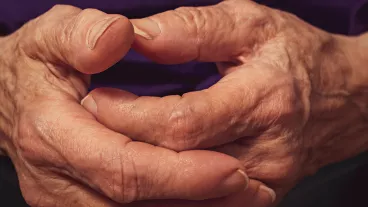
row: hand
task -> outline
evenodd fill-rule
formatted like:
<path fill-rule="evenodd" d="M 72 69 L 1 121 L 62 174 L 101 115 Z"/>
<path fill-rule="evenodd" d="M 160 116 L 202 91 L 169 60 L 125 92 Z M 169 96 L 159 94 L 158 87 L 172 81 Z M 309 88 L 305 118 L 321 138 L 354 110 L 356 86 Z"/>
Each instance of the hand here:
<path fill-rule="evenodd" d="M 367 72 L 359 57 L 351 58 L 354 50 L 358 49 L 357 39 L 334 35 L 320 30 L 287 13 L 262 6 L 251 1 L 241 0 L 228 0 L 214 6 L 194 8 L 181 8 L 142 19 L 132 20 L 137 35 L 134 48 L 157 62 L 168 64 L 182 63 L 194 60 L 209 62 L 216 62 L 220 73 L 225 75 L 219 82 L 207 90 L 188 93 L 182 96 L 152 97 L 137 97 L 127 92 L 111 89 L 97 89 L 89 94 L 82 104 L 95 115 L 100 122 L 117 132 L 129 135 L 135 139 L 177 150 L 212 148 L 217 151 L 224 152 L 241 160 L 250 178 L 266 183 L 276 191 L 278 201 L 302 178 L 315 172 L 322 166 L 348 158 L 368 149 L 366 135 L 368 130 L 367 111 Z"/>
<path fill-rule="evenodd" d="M 94 117 L 80 105 L 80 99 L 86 95 L 90 77 L 83 73 L 95 73 L 106 69 L 122 58 L 130 47 L 134 38 L 133 27 L 125 17 L 118 15 L 109 15 L 97 10 L 90 9 L 82 10 L 69 6 L 56 6 L 43 15 L 31 21 L 12 35 L 0 39 L 0 146 L 11 158 L 16 168 L 24 199 L 32 206 L 122 206 L 117 203 L 127 203 L 138 200 L 157 199 L 185 199 L 194 200 L 221 197 L 243 190 L 247 183 L 247 178 L 239 161 L 229 156 L 215 152 L 199 151 L 177 152 L 139 142 L 133 142 L 128 137 L 109 130 L 96 121 Z"/>

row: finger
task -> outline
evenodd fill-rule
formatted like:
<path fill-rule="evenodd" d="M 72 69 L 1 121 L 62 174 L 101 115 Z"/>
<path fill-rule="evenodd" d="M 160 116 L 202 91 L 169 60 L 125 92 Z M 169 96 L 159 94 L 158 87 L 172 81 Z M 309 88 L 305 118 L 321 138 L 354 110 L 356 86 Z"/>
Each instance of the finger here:
<path fill-rule="evenodd" d="M 245 136 L 256 136 L 270 123 L 262 123 L 268 117 L 258 117 L 257 121 L 253 117 L 265 108 L 259 101 L 273 90 L 278 90 L 281 84 L 290 82 L 282 79 L 274 81 L 279 77 L 266 69 L 271 66 L 265 64 L 266 60 L 257 61 L 244 59 L 244 54 L 251 53 L 255 45 L 259 45 L 271 35 L 272 26 L 268 26 L 266 32 L 262 25 L 266 24 L 268 16 L 262 7 L 250 1 L 243 1 L 229 0 L 214 6 L 194 8 L 184 8 L 159 14 L 145 19 L 137 20 L 132 20 L 137 33 L 141 34 L 141 30 L 145 28 L 155 30 L 156 32 L 147 32 L 147 34 L 158 34 L 153 38 L 136 37 L 135 47 L 150 58 L 165 63 L 179 63 L 192 60 L 211 61 L 219 62 L 223 73 L 228 75 L 210 89 L 199 92 L 188 93 L 181 96 L 171 96 L 162 98 L 144 97 L 137 97 L 129 93 L 111 89 L 98 89 L 92 92 L 82 103 L 87 109 L 97 117 L 100 122 L 113 129 L 137 140 L 147 142 L 179 151 L 196 148 L 207 148 L 224 144 Z M 270 99 L 261 102 L 281 105 Z M 271 117 L 278 114 L 263 113 Z M 156 30 L 152 28 L 152 24 L 157 26 Z M 271 79 L 275 87 L 270 86 Z M 227 61 L 232 63 L 225 63 L 220 61 Z"/>
<path fill-rule="evenodd" d="M 243 189 L 247 184 L 247 178 L 243 171 L 239 171 L 242 167 L 238 160 L 229 156 L 219 153 L 203 151 L 191 151 L 180 153 L 138 142 L 133 142 L 127 137 L 109 130 L 100 124 L 78 104 L 65 103 L 53 104 L 49 103 L 46 108 L 48 116 L 54 119 L 39 120 L 38 126 L 48 126 L 37 129 L 37 133 L 50 138 L 47 143 L 63 158 L 63 162 L 56 162 L 50 154 L 48 162 L 54 166 L 59 166 L 62 171 L 95 189 L 112 199 L 120 203 L 128 203 L 136 200 L 155 199 L 186 199 L 192 200 L 205 199 L 225 196 Z M 34 147 L 35 143 L 28 143 L 24 146 Z M 65 107 L 68 111 L 59 110 Z"/>
<path fill-rule="evenodd" d="M 230 0 L 221 2 L 217 5 L 204 7 L 184 7 L 174 10 L 158 14 L 147 18 L 130 20 L 134 24 L 135 33 L 137 34 L 134 48 L 148 57 L 158 62 L 168 64 L 189 62 L 195 60 L 210 62 L 238 62 L 239 56 L 252 53 L 260 45 L 273 36 L 276 29 L 273 25 L 272 15 L 272 11 L 251 1 L 245 0 Z"/>
<path fill-rule="evenodd" d="M 127 52 L 130 48 L 134 38 L 133 28 L 128 19 L 120 15 L 112 14 L 107 14 L 98 10 L 92 9 L 88 9 L 82 10 L 76 7 L 61 5 L 57 5 L 43 15 L 32 21 L 24 28 L 26 36 L 25 41 L 21 43 L 28 47 L 22 47 L 29 56 L 39 59 L 47 63 L 52 63 L 56 65 L 60 65 L 64 64 L 87 74 L 97 73 L 107 69 L 121 59 Z"/>
<path fill-rule="evenodd" d="M 224 78 L 207 90 L 188 93 L 181 96 L 169 96 L 161 98 L 155 97 L 138 97 L 125 91 L 103 88 L 94 90 L 82 101 L 82 105 L 93 114 L 101 123 L 114 130 L 137 140 L 172 149 L 178 151 L 190 149 L 203 149 L 222 145 L 246 136 L 256 136 L 271 125 L 274 119 L 278 118 L 283 111 L 291 107 L 284 103 L 292 104 L 292 100 L 287 102 L 291 98 L 292 90 L 289 97 L 278 92 L 286 90 L 291 81 L 281 74 L 271 71 L 267 71 L 268 65 L 257 63 L 256 66 L 249 66 L 244 70 L 237 70 Z"/>
<path fill-rule="evenodd" d="M 133 205 L 129 207 L 222 207 L 226 206 L 233 207 L 271 207 L 275 200 L 275 192 L 271 189 L 267 187 L 262 183 L 258 181 L 254 180 L 250 180 L 248 189 L 246 190 L 224 198 L 220 198 L 202 201 L 181 201 L 177 200 L 163 201 L 145 201 L 133 203 Z"/>

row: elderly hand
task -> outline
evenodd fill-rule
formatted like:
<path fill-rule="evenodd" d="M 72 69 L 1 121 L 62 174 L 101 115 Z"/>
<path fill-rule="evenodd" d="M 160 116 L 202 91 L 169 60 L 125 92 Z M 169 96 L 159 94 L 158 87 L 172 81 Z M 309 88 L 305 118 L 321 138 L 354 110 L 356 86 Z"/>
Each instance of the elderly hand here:
<path fill-rule="evenodd" d="M 364 55 L 368 48 L 366 37 L 348 37 L 333 35 L 318 29 L 285 12 L 268 8 L 246 0 L 228 0 L 214 6 L 194 8 L 181 8 L 142 19 L 132 20 L 137 35 L 134 48 L 155 61 L 167 64 L 182 63 L 194 60 L 209 62 L 216 62 L 219 70 L 224 76 L 218 83 L 206 90 L 187 93 L 182 96 L 152 97 L 138 97 L 130 93 L 113 89 L 96 89 L 88 95 L 82 104 L 103 124 L 114 130 L 139 140 L 176 150 L 199 149 L 209 148 L 232 155 L 242 161 L 250 178 L 264 182 L 276 191 L 278 201 L 302 178 L 315 172 L 325 165 L 345 159 L 368 149 L 367 93 L 368 77 Z M 245 206 L 241 203 L 227 205 L 223 203 L 219 206 Z"/>
<path fill-rule="evenodd" d="M 127 19 L 119 15 L 109 15 L 97 10 L 90 9 L 82 10 L 69 6 L 56 6 L 45 14 L 33 20 L 11 35 L 0 39 L 0 147 L 12 160 L 16 168 L 22 192 L 25 199 L 31 206 L 122 206 L 117 203 L 127 203 L 138 200 L 169 199 L 184 199 L 194 200 L 221 197 L 243 190 L 248 183 L 243 167 L 237 159 L 217 152 L 193 151 L 179 153 L 166 149 L 139 142 L 134 142 L 124 135 L 111 131 L 96 121 L 94 117 L 80 105 L 80 99 L 86 95 L 90 76 L 82 74 L 98 72 L 106 69 L 124 56 L 134 40 L 133 27 Z"/>

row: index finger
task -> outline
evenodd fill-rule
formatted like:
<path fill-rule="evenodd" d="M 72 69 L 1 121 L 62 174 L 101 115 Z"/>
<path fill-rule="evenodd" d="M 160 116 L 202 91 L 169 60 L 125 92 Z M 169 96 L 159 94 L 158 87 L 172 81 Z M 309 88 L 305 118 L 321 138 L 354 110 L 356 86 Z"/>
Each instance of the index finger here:
<path fill-rule="evenodd" d="M 278 90 L 284 85 L 289 83 L 281 78 L 275 81 L 278 77 L 262 68 L 263 64 L 257 66 L 261 68 L 249 67 L 243 70 L 238 70 L 225 77 L 218 83 L 206 90 L 187 93 L 182 96 L 150 97 L 138 97 L 130 93 L 116 89 L 101 88 L 93 91 L 82 101 L 82 105 L 86 108 L 103 124 L 113 130 L 124 134 L 137 140 L 142 141 L 180 151 L 190 149 L 204 149 L 225 144 L 246 136 L 257 136 L 268 124 L 267 117 L 277 116 L 278 111 L 272 111 L 268 113 L 265 104 L 269 104 L 276 108 L 282 108 L 279 98 L 266 96 Z"/>
<path fill-rule="evenodd" d="M 115 131 L 123 133 L 137 140 L 147 142 L 179 151 L 189 149 L 202 149 L 221 145 L 245 136 L 256 136 L 267 124 L 262 123 L 267 117 L 259 117 L 255 120 L 256 114 L 263 110 L 261 101 L 266 94 L 278 89 L 269 87 L 270 82 L 278 84 L 285 80 L 273 81 L 277 78 L 266 69 L 269 65 L 263 64 L 264 60 L 254 63 L 252 54 L 257 52 L 252 50 L 261 46 L 273 33 L 272 19 L 268 19 L 271 15 L 272 11 L 265 12 L 263 7 L 251 1 L 228 0 L 214 6 L 204 7 L 185 7 L 137 20 L 131 20 L 135 27 L 136 39 L 133 47 L 153 60 L 167 64 L 187 62 L 193 60 L 219 62 L 220 70 L 227 75 L 218 83 L 212 87 L 203 91 L 187 93 L 182 96 L 169 96 L 161 98 L 153 97 L 137 97 L 129 93 L 112 89 L 98 89 L 90 93 L 82 103 L 102 123 Z M 270 21 L 266 28 L 262 27 Z"/>
<path fill-rule="evenodd" d="M 48 162 L 70 176 L 100 192 L 119 203 L 127 203 L 138 200 L 155 199 L 185 199 L 194 200 L 221 197 L 244 189 L 247 183 L 247 178 L 238 160 L 229 156 L 220 153 L 204 151 L 191 151 L 179 153 L 166 149 L 139 142 L 133 142 L 127 137 L 109 130 L 100 124 L 78 104 L 65 102 L 57 104 L 49 103 L 45 109 L 49 118 L 37 120 L 39 128 L 35 130 L 44 137 L 48 145 L 63 159 L 60 161 L 52 156 L 47 157 Z"/>

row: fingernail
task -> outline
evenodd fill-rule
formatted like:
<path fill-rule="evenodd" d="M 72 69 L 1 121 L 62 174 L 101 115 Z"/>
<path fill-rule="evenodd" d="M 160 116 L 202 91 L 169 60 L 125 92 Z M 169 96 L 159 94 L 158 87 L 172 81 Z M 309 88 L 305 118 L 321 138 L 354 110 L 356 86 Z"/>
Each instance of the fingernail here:
<path fill-rule="evenodd" d="M 92 26 L 91 27 L 87 33 L 86 42 L 88 48 L 92 50 L 93 49 L 94 49 L 99 39 L 109 27 L 110 26 L 120 18 L 119 16 L 116 16 L 112 17 L 107 17 L 98 21 Z"/>
<path fill-rule="evenodd" d="M 272 203 L 275 202 L 276 198 L 276 194 L 275 191 L 265 186 L 261 185 L 260 188 L 260 190 L 264 192 L 265 193 L 267 193 L 270 197 L 272 201 Z"/>
<path fill-rule="evenodd" d="M 133 24 L 134 30 L 137 35 L 139 35 L 148 40 L 152 40 L 156 37 L 161 33 L 161 31 L 157 23 L 152 20 L 148 18 L 143 18 L 145 19 L 137 19 L 131 20 L 132 24 Z"/>
<path fill-rule="evenodd" d="M 224 188 L 225 190 L 230 189 L 241 189 L 242 186 L 245 191 L 248 187 L 249 181 L 249 179 L 245 172 L 244 171 L 239 169 L 225 180 L 220 187 L 220 188 Z"/>
<path fill-rule="evenodd" d="M 81 101 L 81 105 L 91 113 L 94 115 L 97 114 L 97 106 L 95 101 L 92 96 L 93 95 L 88 95 Z"/>
<path fill-rule="evenodd" d="M 244 190 L 247 190 L 249 185 L 249 178 L 244 171 L 239 169 L 237 172 L 243 176 L 245 180 Z"/>

